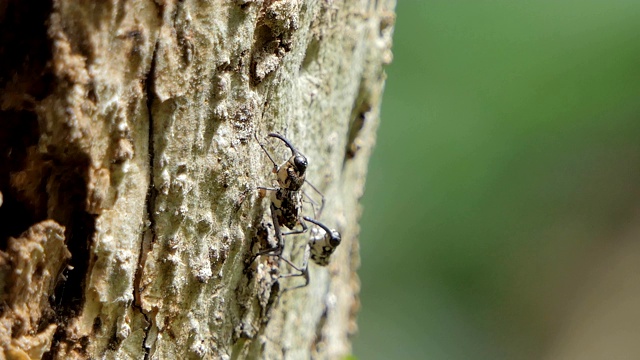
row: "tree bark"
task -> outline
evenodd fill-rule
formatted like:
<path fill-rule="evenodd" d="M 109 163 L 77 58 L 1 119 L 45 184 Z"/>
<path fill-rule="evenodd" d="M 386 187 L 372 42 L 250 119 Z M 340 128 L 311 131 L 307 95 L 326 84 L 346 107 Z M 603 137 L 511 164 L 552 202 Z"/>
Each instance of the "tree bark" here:
<path fill-rule="evenodd" d="M 103 358 L 132 359 L 205 358 L 339 358 L 349 354 L 358 306 L 358 222 L 367 164 L 374 143 L 385 76 L 383 67 L 390 62 L 395 0 L 323 1 L 282 0 L 188 1 L 55 1 L 48 5 L 12 0 L 0 7 L 2 112 L 0 130 L 0 200 L 0 285 L 2 289 L 0 336 L 4 358 Z M 281 292 L 301 279 L 279 279 L 277 275 L 291 272 L 285 263 L 267 255 L 251 261 L 253 254 L 275 242 L 267 200 L 260 197 L 256 187 L 273 185 L 272 166 L 253 137 L 255 132 L 277 159 L 284 161 L 290 153 L 282 144 L 263 139 L 269 131 L 284 134 L 310 160 L 306 178 L 322 191 L 328 201 L 320 221 L 342 232 L 342 242 L 328 267 L 310 266 L 311 283 L 303 289 Z M 308 235 L 286 236 L 286 255 L 299 264 Z"/>

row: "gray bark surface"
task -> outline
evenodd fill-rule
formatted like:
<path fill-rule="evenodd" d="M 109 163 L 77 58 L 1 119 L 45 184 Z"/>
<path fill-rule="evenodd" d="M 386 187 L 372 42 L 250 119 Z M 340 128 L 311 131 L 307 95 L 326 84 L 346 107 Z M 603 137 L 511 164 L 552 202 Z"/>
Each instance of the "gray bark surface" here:
<path fill-rule="evenodd" d="M 0 216 L 7 222 L 0 262 L 3 307 L 0 319 L 0 338 L 5 358 L 165 359 L 340 358 L 350 353 L 350 338 L 355 332 L 358 306 L 358 222 L 368 160 L 374 144 L 386 66 L 390 62 L 395 0 L 317 1 L 286 0 L 186 1 L 130 1 L 96 2 L 56 0 L 51 7 L 34 11 L 31 21 L 41 26 L 23 36 L 30 39 L 13 64 L 6 58 L 1 80 L 3 132 L 22 139 L 1 145 L 8 156 L 2 163 Z M 251 263 L 251 255 L 275 242 L 267 200 L 260 197 L 256 187 L 274 185 L 272 166 L 254 138 L 254 132 L 280 162 L 291 154 L 280 142 L 263 138 L 269 131 L 284 134 L 310 160 L 306 178 L 323 192 L 328 202 L 319 220 L 342 232 L 342 242 L 326 268 L 310 264 L 310 286 L 282 294 L 282 290 L 300 279 L 277 279 L 290 270 L 284 262 L 264 255 Z M 286 236 L 286 255 L 299 264 L 308 235 Z M 28 12 L 15 1 L 0 10 L 3 19 Z M 3 54 L 7 53 L 16 40 L 4 39 Z M 15 296 L 31 288 L 30 296 Z"/>

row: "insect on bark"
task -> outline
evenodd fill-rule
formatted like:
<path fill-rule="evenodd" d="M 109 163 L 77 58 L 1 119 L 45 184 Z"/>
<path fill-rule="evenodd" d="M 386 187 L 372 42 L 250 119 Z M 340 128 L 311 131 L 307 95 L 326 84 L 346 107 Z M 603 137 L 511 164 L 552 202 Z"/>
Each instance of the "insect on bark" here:
<path fill-rule="evenodd" d="M 324 206 L 325 200 L 321 192 L 306 179 L 306 171 L 308 164 L 306 157 L 294 147 L 288 139 L 278 133 L 271 133 L 267 136 L 279 139 L 291 150 L 291 157 L 279 166 L 254 133 L 257 141 L 273 165 L 272 172 L 276 174 L 277 186 L 273 187 L 257 187 L 263 196 L 270 195 L 270 210 L 277 243 L 275 247 L 259 251 L 253 258 L 262 255 L 277 256 L 298 272 L 282 275 L 282 278 L 300 276 L 305 278 L 305 283 L 287 290 L 303 287 L 309 284 L 308 265 L 309 258 L 320 266 L 326 266 L 331 255 L 340 242 L 340 234 L 336 231 L 330 229 L 321 223 L 307 216 L 301 216 L 303 195 L 311 203 L 315 217 L 319 217 Z M 308 230 L 307 221 L 317 225 L 320 229 L 314 227 L 311 232 L 309 241 L 305 246 L 303 265 L 299 267 L 289 260 L 282 256 L 284 245 L 284 236 L 303 233 Z M 305 182 L 321 197 L 320 209 L 316 211 L 317 203 L 301 189 Z M 283 226 L 292 231 L 286 232 L 281 231 Z M 299 223 L 302 229 L 295 229 Z"/>
<path fill-rule="evenodd" d="M 302 276 L 305 281 L 303 284 L 283 290 L 283 292 L 307 286 L 310 280 L 308 271 L 309 259 L 318 265 L 323 267 L 328 265 L 331 256 L 341 242 L 341 235 L 337 230 L 329 228 L 322 223 L 304 215 L 304 220 L 312 223 L 318 226 L 311 229 L 309 240 L 305 246 L 303 261 L 302 266 L 298 267 L 294 265 L 289 261 L 284 259 L 287 263 L 299 273 L 293 273 L 281 275 L 280 278 L 295 277 Z M 276 236 L 283 236 L 276 231 Z"/>
<path fill-rule="evenodd" d="M 302 206 L 302 196 L 306 197 L 312 205 L 315 216 L 319 216 L 324 206 L 324 197 L 321 192 L 306 179 L 306 171 L 308 164 L 307 158 L 292 145 L 290 141 L 280 134 L 275 133 L 271 133 L 267 136 L 279 139 L 291 150 L 291 157 L 286 161 L 280 165 L 278 165 L 262 143 L 258 140 L 257 135 L 254 135 L 259 144 L 273 165 L 273 171 L 276 175 L 277 183 L 277 187 L 258 187 L 263 196 L 270 194 L 271 206 L 272 211 L 278 219 L 280 225 L 286 227 L 292 231 L 283 234 L 296 234 L 306 232 L 308 227 L 300 215 Z M 308 195 L 301 188 L 305 182 L 321 197 L 321 202 L 319 210 L 314 209 L 318 204 Z M 301 229 L 296 229 L 297 224 L 300 224 Z"/>

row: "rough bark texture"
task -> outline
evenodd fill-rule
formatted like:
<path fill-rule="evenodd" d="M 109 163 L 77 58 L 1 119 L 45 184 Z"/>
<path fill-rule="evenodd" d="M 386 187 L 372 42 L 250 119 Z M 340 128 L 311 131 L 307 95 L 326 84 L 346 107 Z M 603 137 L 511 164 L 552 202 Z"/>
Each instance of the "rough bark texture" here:
<path fill-rule="evenodd" d="M 48 5 L 15 0 L 0 5 L 1 42 L 0 197 L 0 283 L 2 287 L 0 337 L 4 358 L 211 358 L 339 358 L 349 353 L 358 305 L 358 221 L 367 163 L 375 138 L 386 66 L 389 62 L 395 0 L 323 1 L 282 0 L 188 1 L 56 1 Z M 278 279 L 278 274 L 290 272 L 285 264 L 266 256 L 250 262 L 252 254 L 274 242 L 267 200 L 260 197 L 255 186 L 272 186 L 271 165 L 252 135 L 274 131 L 286 135 L 309 160 L 307 176 L 326 196 L 327 204 L 320 220 L 342 232 L 342 242 L 327 268 L 310 265 L 311 283 L 307 288 L 278 294 L 298 279 Z M 287 238 L 287 253 L 298 263 L 308 235 Z M 280 161 L 290 153 L 279 142 L 262 140 Z"/>

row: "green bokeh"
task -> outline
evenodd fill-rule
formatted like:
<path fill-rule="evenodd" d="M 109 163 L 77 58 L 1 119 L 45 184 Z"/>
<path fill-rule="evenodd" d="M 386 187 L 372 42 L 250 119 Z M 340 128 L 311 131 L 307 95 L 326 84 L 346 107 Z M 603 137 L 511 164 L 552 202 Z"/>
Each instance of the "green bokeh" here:
<path fill-rule="evenodd" d="M 362 308 L 359 319 L 360 334 L 354 340 L 354 354 L 361 359 L 535 359 L 542 353 L 549 335 L 549 302 L 566 295 L 544 293 L 558 288 L 585 248 L 627 223 L 640 202 L 640 1 L 421 1 L 399 0 L 394 39 L 394 63 L 389 67 L 377 146 L 370 163 L 361 236 Z"/>

